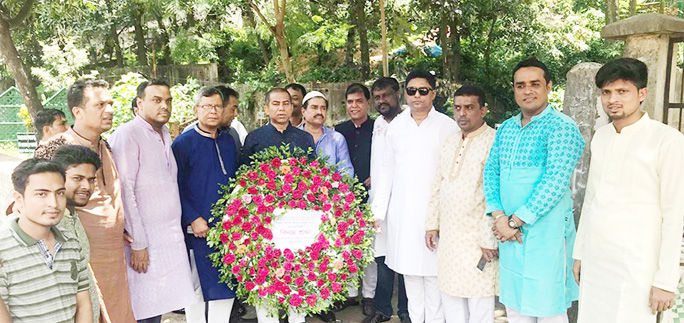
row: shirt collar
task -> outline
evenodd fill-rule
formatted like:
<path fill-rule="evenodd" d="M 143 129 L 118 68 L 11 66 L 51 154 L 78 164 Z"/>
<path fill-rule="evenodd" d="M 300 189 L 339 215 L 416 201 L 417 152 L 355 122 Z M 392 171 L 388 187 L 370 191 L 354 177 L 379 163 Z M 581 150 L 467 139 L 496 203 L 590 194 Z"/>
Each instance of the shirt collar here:
<path fill-rule="evenodd" d="M 369 125 L 371 120 L 372 120 L 370 116 L 367 115 L 366 119 L 361 125 L 357 126 L 356 123 L 355 124 L 353 120 L 350 120 L 355 129 L 360 129 L 368 126 Z"/>
<path fill-rule="evenodd" d="M 216 139 L 212 137 L 211 133 L 208 132 L 204 130 L 199 127 L 199 123 L 198 123 L 194 126 L 194 130 L 199 134 L 204 137 L 205 137 L 212 139 Z M 217 128 L 217 133 L 216 137 L 218 138 L 221 133 L 220 129 Z"/>
<path fill-rule="evenodd" d="M 9 218 L 9 223 L 10 229 L 14 232 L 16 237 L 20 240 L 20 242 L 26 246 L 32 246 L 38 243 L 38 241 L 23 231 L 18 224 L 19 217 L 15 217 L 10 219 Z M 66 239 L 56 226 L 53 226 L 49 229 L 54 233 L 55 239 L 61 243 L 65 243 Z"/>
<path fill-rule="evenodd" d="M 288 123 L 288 124 L 284 131 L 282 132 L 283 134 L 290 131 L 295 128 L 299 129 L 303 129 L 304 121 L 302 121 L 302 122 L 299 126 L 295 127 L 289 122 Z M 268 122 L 267 125 L 273 131 L 277 132 L 278 133 L 282 133 L 270 122 Z"/>
<path fill-rule="evenodd" d="M 135 122 L 145 129 L 151 132 L 157 133 L 157 131 L 153 128 L 151 124 L 150 124 L 139 115 L 137 115 L 134 119 Z M 164 126 L 162 126 L 162 133 L 164 133 L 166 127 Z M 198 124 L 197 122 L 196 126 Z"/>
<path fill-rule="evenodd" d="M 467 134 L 465 138 L 471 139 L 478 136 L 484 132 L 488 126 L 486 122 L 479 127 L 479 128 L 472 132 Z"/>
<path fill-rule="evenodd" d="M 71 134 L 75 141 L 81 145 L 87 146 L 97 151 L 96 149 L 98 144 L 102 137 L 98 137 L 98 142 L 94 143 L 93 142 L 77 133 L 73 128 L 73 126 L 71 126 L 67 131 L 67 133 Z"/>
<path fill-rule="evenodd" d="M 530 118 L 530 122 L 528 124 L 538 119 L 540 119 L 550 113 L 555 109 L 551 104 L 547 104 L 547 106 L 538 114 Z M 520 112 L 516 117 L 516 118 L 518 125 L 522 127 L 522 112 Z"/>
<path fill-rule="evenodd" d="M 640 119 L 636 122 L 630 125 L 623 127 L 620 133 L 621 134 L 627 134 L 632 133 L 637 131 L 647 124 L 649 122 L 650 118 L 647 112 L 644 112 L 644 113 Z M 615 132 L 615 128 L 613 125 L 613 129 Z"/>

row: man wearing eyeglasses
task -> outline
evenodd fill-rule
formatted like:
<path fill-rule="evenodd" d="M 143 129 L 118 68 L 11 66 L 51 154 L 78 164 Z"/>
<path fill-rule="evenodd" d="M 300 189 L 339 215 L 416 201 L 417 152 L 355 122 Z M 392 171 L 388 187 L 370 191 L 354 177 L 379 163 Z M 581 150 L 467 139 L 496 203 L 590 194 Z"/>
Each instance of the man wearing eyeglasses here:
<path fill-rule="evenodd" d="M 200 303 L 186 308 L 186 317 L 188 322 L 200 322 L 205 323 L 226 322 L 230 316 L 235 294 L 225 283 L 219 282 L 219 273 L 217 268 L 213 267 L 208 255 L 216 251 L 207 245 L 206 236 L 210 225 L 211 207 L 219 198 L 219 185 L 226 185 L 235 174 L 237 167 L 237 156 L 235 143 L 228 131 L 221 131 L 219 127 L 224 117 L 225 109 L 221 92 L 215 88 L 203 88 L 198 93 L 194 111 L 199 121 L 193 130 L 181 134 L 172 144 L 172 148 L 178 168 L 178 182 L 182 211 L 181 224 L 190 236 L 185 239 L 191 254 L 191 266 L 193 277 L 196 283 L 195 290 Z"/>
<path fill-rule="evenodd" d="M 499 254 L 500 300 L 506 307 L 508 321 L 512 323 L 568 323 L 566 311 L 573 300 L 577 300 L 578 288 L 571 272 L 572 260 L 571 256 L 575 237 L 575 225 L 572 210 L 570 179 L 583 152 L 584 141 L 574 121 L 550 105 L 547 98 L 552 86 L 547 67 L 537 59 L 529 59 L 519 63 L 513 71 L 513 87 L 515 100 L 522 112 L 504 121 L 498 130 L 484 169 L 484 188 L 487 214 L 494 218 L 494 232 L 499 242 Z"/>
<path fill-rule="evenodd" d="M 387 229 L 387 253 L 385 262 L 389 268 L 403 275 L 408 299 L 408 310 L 411 321 L 430 323 L 445 322 L 437 278 L 437 268 L 436 253 L 428 249 L 424 242 L 426 213 L 431 189 L 436 172 L 441 146 L 448 136 L 456 132 L 458 128 L 454 120 L 436 111 L 432 104 L 435 97 L 435 77 L 428 72 L 418 70 L 410 73 L 406 80 L 406 102 L 411 110 L 395 117 L 387 128 L 384 161 L 377 180 L 373 178 L 374 194 L 371 206 L 378 227 L 381 221 L 386 221 Z"/>

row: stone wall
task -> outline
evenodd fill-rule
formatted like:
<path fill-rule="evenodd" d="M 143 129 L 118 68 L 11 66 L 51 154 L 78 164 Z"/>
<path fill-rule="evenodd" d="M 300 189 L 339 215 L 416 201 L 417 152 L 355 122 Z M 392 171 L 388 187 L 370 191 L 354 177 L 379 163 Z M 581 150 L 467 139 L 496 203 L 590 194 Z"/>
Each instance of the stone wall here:
<path fill-rule="evenodd" d="M 214 62 L 209 64 L 193 65 L 173 65 L 157 66 L 156 77 L 164 79 L 171 84 L 186 83 L 187 78 L 190 77 L 197 79 L 201 85 L 214 85 L 218 84 L 218 67 Z M 153 71 L 151 66 L 146 66 L 142 67 L 116 67 L 103 69 L 99 70 L 101 77 L 111 84 L 119 80 L 121 76 L 131 72 L 139 73 L 146 77 L 150 77 Z"/>

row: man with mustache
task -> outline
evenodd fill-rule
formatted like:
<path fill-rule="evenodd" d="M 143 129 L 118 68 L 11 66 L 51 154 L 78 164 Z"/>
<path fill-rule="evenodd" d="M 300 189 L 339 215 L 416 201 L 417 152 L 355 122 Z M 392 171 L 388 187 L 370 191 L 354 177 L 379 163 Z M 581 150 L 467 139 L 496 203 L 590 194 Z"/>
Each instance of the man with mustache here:
<path fill-rule="evenodd" d="M 208 246 L 206 238 L 209 228 L 215 224 L 210 222 L 212 205 L 220 198 L 220 185 L 227 185 L 234 176 L 238 166 L 235 142 L 229 133 L 219 129 L 226 112 L 223 96 L 218 89 L 206 87 L 198 90 L 194 111 L 198 119 L 198 124 L 191 130 L 180 135 L 171 146 L 178 170 L 178 182 L 181 210 L 181 228 L 189 234 L 186 243 L 191 255 L 190 263 L 194 280 L 199 282 L 199 286 L 195 286 L 195 293 L 200 302 L 185 308 L 188 323 L 214 323 L 225 322 L 229 320 L 235 296 L 234 292 L 225 283 L 220 282 L 219 271 L 213 265 L 209 255 L 217 251 Z"/>
<path fill-rule="evenodd" d="M 90 263 L 96 280 L 101 290 L 105 307 L 112 322 L 121 323 L 135 322 L 131 306 L 124 252 L 124 240 L 129 238 L 124 234 L 124 213 L 119 175 L 115 165 L 109 144 L 100 136 L 112 127 L 113 111 L 112 107 L 113 101 L 106 81 L 94 79 L 80 79 L 70 87 L 67 97 L 68 104 L 74 117 L 74 125 L 65 132 L 52 137 L 47 144 L 38 146 L 35 156 L 49 159 L 58 147 L 65 144 L 76 144 L 85 146 L 96 152 L 101 160 L 102 166 L 97 172 L 96 186 L 91 197 L 85 206 L 76 208 L 77 213 L 87 233 L 91 249 Z"/>
<path fill-rule="evenodd" d="M 407 299 L 403 275 L 397 274 L 385 264 L 385 258 L 387 251 L 387 238 L 385 221 L 381 221 L 374 240 L 375 260 L 377 267 L 377 284 L 375 289 L 374 302 L 375 313 L 363 319 L 363 323 L 378 323 L 388 321 L 393 313 L 391 301 L 393 293 L 395 275 L 398 275 L 398 315 L 402 323 L 411 323 L 408 313 Z M 373 83 L 371 90 L 376 111 L 380 113 L 380 117 L 375 120 L 372 137 L 370 174 L 372 178 L 378 178 L 379 174 L 383 167 L 387 128 L 397 115 L 402 113 L 400 85 L 396 79 L 389 77 L 383 77 Z M 371 185 L 368 202 L 372 204 L 376 190 Z"/>
<path fill-rule="evenodd" d="M 138 109 L 137 116 L 132 120 L 118 127 L 109 139 L 122 184 L 122 196 L 126 217 L 126 230 L 134 240 L 127 250 L 129 286 L 134 315 L 138 322 L 157 323 L 161 322 L 161 315 L 190 305 L 195 303 L 190 270 L 185 244 L 184 233 L 181 228 L 181 204 L 178 190 L 176 162 L 171 147 L 171 137 L 168 129 L 165 125 L 171 116 L 172 110 L 172 100 L 169 84 L 164 80 L 155 79 L 138 85 L 136 98 Z"/>
<path fill-rule="evenodd" d="M 307 92 L 305 88 L 301 84 L 295 83 L 290 83 L 285 88 L 290 95 L 291 96 L 292 112 L 290 119 L 291 124 L 295 127 L 301 126 L 304 121 L 303 116 L 302 105 L 303 99 Z"/>
<path fill-rule="evenodd" d="M 521 109 L 520 113 L 504 121 L 498 131 L 485 166 L 484 181 L 487 214 L 494 218 L 496 238 L 500 241 L 499 252 L 500 301 L 506 306 L 508 320 L 512 323 L 526 322 L 553 323 L 569 322 L 566 311 L 577 298 L 578 287 L 572 278 L 570 270 L 575 232 L 570 185 L 571 176 L 583 152 L 584 141 L 574 121 L 550 105 L 548 99 L 552 84 L 547 67 L 537 59 L 529 59 L 518 63 L 513 72 L 513 86 L 515 101 Z"/>
<path fill-rule="evenodd" d="M 651 118 L 639 108 L 647 95 L 648 68 L 646 64 L 634 58 L 621 58 L 607 63 L 596 73 L 595 82 L 600 89 L 603 109 L 613 122 L 596 130 L 591 143 L 591 162 L 586 192 L 573 256 L 575 260 L 573 271 L 580 286 L 578 323 L 602 322 L 609 323 L 656 323 L 656 314 L 672 307 L 680 276 L 679 261 L 684 205 L 684 171 L 681 166 L 684 162 L 684 138 L 678 130 Z"/>
<path fill-rule="evenodd" d="M 484 118 L 487 113 L 484 91 L 474 86 L 464 85 L 454 93 L 454 117 L 461 131 L 450 136 L 442 146 L 437 174 L 433 184 L 426 222 L 426 243 L 429 249 L 437 251 L 438 280 L 445 311 L 446 323 L 494 323 L 495 296 L 497 294 L 498 280 L 497 242 L 492 232 L 491 218 L 485 216 L 485 203 L 482 180 L 484 165 L 495 137 L 496 131 L 485 123 Z"/>
<path fill-rule="evenodd" d="M 106 315 L 106 310 L 102 310 L 100 305 L 101 301 L 99 289 L 93 276 L 91 267 L 89 263 L 90 259 L 90 246 L 85 229 L 79 219 L 75 208 L 86 206 L 95 188 L 97 171 L 101 166 L 101 161 L 95 152 L 86 147 L 78 145 L 63 145 L 58 148 L 52 158 L 52 160 L 60 164 L 65 170 L 66 178 L 65 182 L 67 205 L 64 215 L 58 226 L 61 230 L 71 232 L 77 239 L 81 247 L 81 255 L 88 264 L 88 274 L 91 280 L 91 284 L 89 290 L 93 311 L 93 322 L 100 322 L 101 315 Z M 101 321 L 109 321 L 109 317 L 104 317 Z"/>

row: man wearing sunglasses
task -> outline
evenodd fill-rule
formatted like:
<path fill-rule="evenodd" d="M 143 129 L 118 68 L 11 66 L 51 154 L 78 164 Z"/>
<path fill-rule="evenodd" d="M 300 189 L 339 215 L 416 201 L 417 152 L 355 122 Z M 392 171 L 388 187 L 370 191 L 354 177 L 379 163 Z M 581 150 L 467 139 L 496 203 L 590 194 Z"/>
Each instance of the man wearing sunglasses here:
<path fill-rule="evenodd" d="M 428 249 L 424 242 L 426 213 L 431 189 L 438 165 L 438 160 L 441 146 L 448 136 L 456 132 L 458 128 L 454 120 L 436 111 L 432 104 L 435 97 L 435 77 L 428 72 L 418 70 L 410 73 L 406 80 L 406 101 L 410 110 L 395 117 L 387 128 L 384 161 L 377 180 L 373 179 L 374 192 L 372 210 L 376 220 L 376 227 L 384 220 L 387 226 L 387 252 L 385 262 L 389 268 L 403 275 L 408 299 L 408 310 L 411 321 L 430 323 L 444 322 L 444 317 L 437 277 L 436 253 Z"/>
<path fill-rule="evenodd" d="M 513 71 L 513 87 L 515 100 L 522 112 L 504 121 L 498 131 L 485 166 L 484 177 L 484 186 L 487 214 L 493 217 L 495 237 L 499 240 L 499 254 L 500 300 L 506 307 L 509 322 L 568 323 L 566 311 L 578 296 L 578 286 L 571 275 L 572 255 L 575 233 L 570 184 L 570 179 L 583 152 L 584 141 L 574 121 L 548 104 L 548 95 L 552 87 L 547 66 L 535 59 L 529 59 L 519 63 Z"/>

